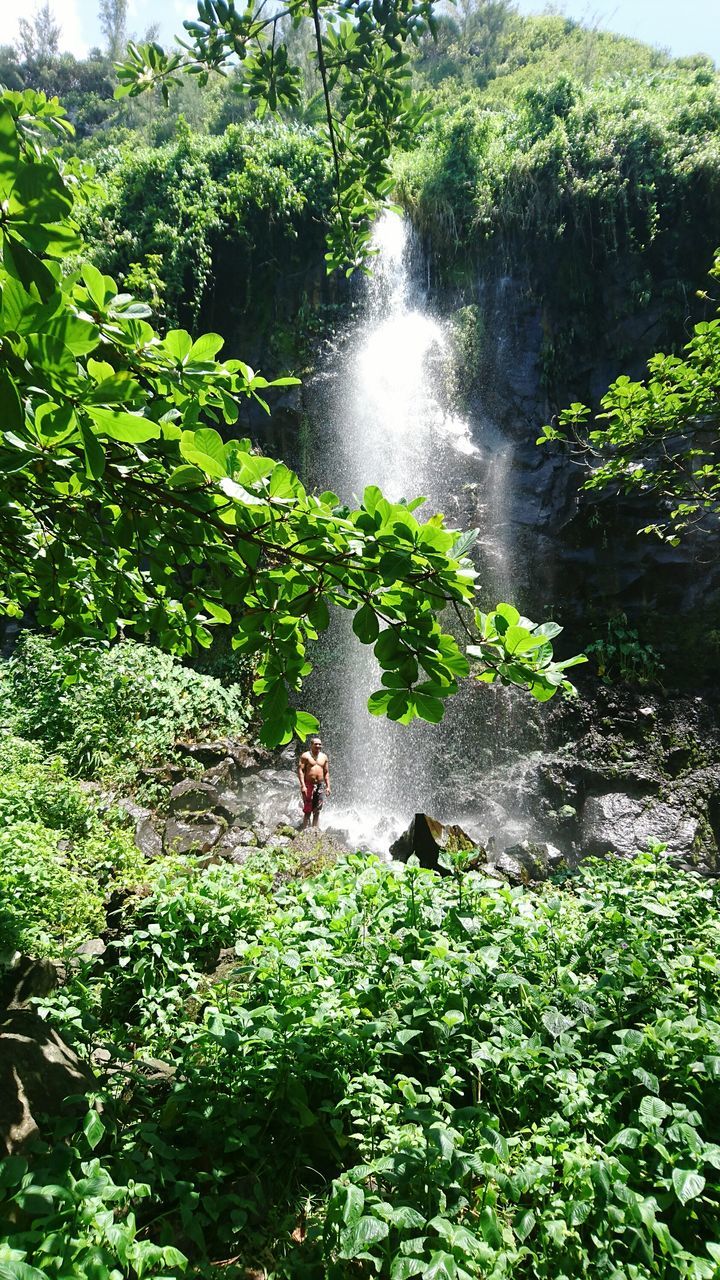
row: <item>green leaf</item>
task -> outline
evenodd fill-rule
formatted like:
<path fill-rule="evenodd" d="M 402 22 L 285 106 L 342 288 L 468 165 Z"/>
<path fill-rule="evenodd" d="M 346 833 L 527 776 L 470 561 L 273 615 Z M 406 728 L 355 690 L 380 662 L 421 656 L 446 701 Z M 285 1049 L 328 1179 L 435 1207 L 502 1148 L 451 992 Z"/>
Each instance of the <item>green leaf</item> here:
<path fill-rule="evenodd" d="M 196 431 L 184 431 L 180 441 L 180 452 L 188 462 L 196 466 L 213 478 L 226 478 L 228 470 L 225 445 L 218 432 L 210 428 L 203 428 Z"/>
<path fill-rule="evenodd" d="M 232 623 L 232 616 L 228 610 L 214 601 L 204 598 L 202 603 L 204 608 L 211 616 L 216 621 L 226 625 Z"/>
<path fill-rule="evenodd" d="M 86 475 L 93 479 L 100 479 L 104 473 L 106 460 L 104 451 L 97 437 L 87 424 L 80 420 L 80 426 L 86 465 Z"/>
<path fill-rule="evenodd" d="M 503 637 L 503 642 L 508 653 L 515 654 L 524 654 L 538 648 L 544 643 L 543 638 L 521 626 L 509 626 Z"/>
<path fill-rule="evenodd" d="M 479 536 L 479 529 L 475 528 L 464 532 L 451 547 L 450 554 L 456 560 L 463 558 L 476 542 Z"/>
<path fill-rule="evenodd" d="M 23 1261 L 17 1260 L 0 1262 L 0 1280 L 47 1280 L 47 1272 L 41 1271 Z"/>
<path fill-rule="evenodd" d="M 532 1232 L 536 1224 L 536 1218 L 533 1210 L 527 1210 L 521 1216 L 515 1226 L 515 1233 L 520 1241 L 524 1241 Z"/>
<path fill-rule="evenodd" d="M 295 712 L 295 734 L 302 739 L 311 735 L 319 731 L 319 721 L 315 716 L 307 712 L 301 711 Z"/>
<path fill-rule="evenodd" d="M 95 306 L 98 311 L 102 311 L 104 308 L 106 290 L 104 276 L 93 264 L 86 262 L 82 265 L 81 271 L 82 279 Z"/>
<path fill-rule="evenodd" d="M 341 1237 L 339 1255 L 342 1259 L 350 1260 L 366 1252 L 368 1245 L 375 1243 L 386 1238 L 389 1232 L 388 1224 L 380 1219 L 369 1216 L 363 1216 L 342 1232 Z"/>
<path fill-rule="evenodd" d="M 443 703 L 439 698 L 428 695 L 415 690 L 413 696 L 417 712 L 420 717 L 427 722 L 432 723 L 438 723 L 443 719 L 445 707 Z"/>
<path fill-rule="evenodd" d="M 441 1251 L 431 1253 L 430 1262 L 422 1273 L 422 1280 L 457 1280 L 457 1263 L 451 1254 Z"/>
<path fill-rule="evenodd" d="M 409 1256 L 396 1256 L 391 1263 L 390 1276 L 390 1280 L 411 1280 L 411 1278 L 421 1274 L 425 1265 L 425 1261 L 420 1258 Z"/>
<path fill-rule="evenodd" d="M 354 614 L 352 626 L 354 633 L 362 642 L 367 644 L 374 643 L 379 633 L 379 625 L 377 617 L 370 605 L 365 604 Z"/>
<path fill-rule="evenodd" d="M 314 629 L 320 632 L 326 630 L 329 625 L 329 612 L 327 604 L 323 598 L 319 596 L 308 611 L 308 619 Z"/>
<path fill-rule="evenodd" d="M 102 379 L 91 388 L 84 398 L 86 403 L 97 405 L 111 405 L 121 403 L 130 403 L 138 399 L 142 393 L 138 382 L 127 373 L 112 374 Z"/>
<path fill-rule="evenodd" d="M 503 620 L 508 625 L 503 629 L 505 630 L 509 627 L 517 625 L 520 619 L 519 611 L 515 607 L 505 603 L 501 603 L 496 606 L 495 613 L 499 619 Z"/>
<path fill-rule="evenodd" d="M 92 1109 L 87 1112 L 83 1122 L 83 1131 L 91 1149 L 95 1149 L 105 1134 L 105 1126 L 100 1116 L 96 1110 Z"/>
<path fill-rule="evenodd" d="M 180 465 L 172 470 L 168 477 L 167 484 L 171 488 L 195 487 L 205 485 L 207 482 L 204 473 L 197 467 L 190 465 Z"/>
<path fill-rule="evenodd" d="M 651 1124 L 660 1123 L 671 1114 L 671 1108 L 660 1098 L 647 1095 L 641 1101 L 639 1108 L 639 1117 L 647 1124 Z"/>
<path fill-rule="evenodd" d="M 385 715 L 392 696 L 391 692 L 387 690 L 380 690 L 375 692 L 369 697 L 367 705 L 370 713 L 374 715 Z"/>
<path fill-rule="evenodd" d="M 574 1020 L 568 1017 L 555 1008 L 549 1008 L 542 1015 L 542 1021 L 545 1027 L 554 1038 L 558 1037 L 575 1025 Z"/>
<path fill-rule="evenodd" d="M 6 369 L 0 367 L 0 434 L 9 431 L 18 432 L 22 430 L 24 425 L 24 415 L 17 387 L 10 374 Z"/>
<path fill-rule="evenodd" d="M 345 1193 L 345 1200 L 342 1212 L 342 1219 L 345 1224 L 352 1227 L 358 1222 L 361 1217 L 365 1201 L 365 1197 L 364 1193 L 360 1187 L 353 1183 L 349 1183 L 344 1189 Z"/>
<path fill-rule="evenodd" d="M 213 361 L 224 344 L 224 339 L 221 335 L 214 333 L 207 333 L 198 338 L 191 346 L 189 356 L 189 363 L 200 363 Z"/>
<path fill-rule="evenodd" d="M 535 629 L 535 634 L 542 636 L 547 640 L 552 640 L 563 631 L 563 627 L 553 621 L 548 621 L 539 625 Z"/>
<path fill-rule="evenodd" d="M 96 325 L 73 315 L 65 315 L 53 319 L 44 326 L 44 331 L 46 335 L 57 339 L 65 347 L 75 355 L 85 355 L 92 351 L 100 344 L 100 332 Z"/>
<path fill-rule="evenodd" d="M 705 1187 L 706 1181 L 705 1177 L 694 1170 L 675 1168 L 672 1174 L 672 1182 L 675 1193 L 680 1202 L 684 1205 L 701 1194 Z"/>
<path fill-rule="evenodd" d="M 618 1147 L 625 1147 L 629 1149 L 636 1149 L 642 1138 L 642 1133 L 638 1128 L 623 1128 L 609 1140 L 606 1147 L 611 1151 Z"/>
<path fill-rule="evenodd" d="M 161 433 L 160 425 L 140 416 L 112 409 L 88 406 L 85 410 L 98 429 L 98 434 L 105 435 L 119 442 L 137 444 L 158 439 Z"/>
<path fill-rule="evenodd" d="M 17 1155 L 13 1155 L 0 1160 L 0 1187 L 7 1187 L 17 1185 L 21 1182 L 28 1168 L 28 1162 L 24 1157 Z"/>
<path fill-rule="evenodd" d="M 16 125 L 14 117 L 5 103 L 0 102 L 0 202 L 5 201 L 14 188 L 20 164 L 20 157 Z"/>
<path fill-rule="evenodd" d="M 168 331 L 165 337 L 163 344 L 166 350 L 177 362 L 182 364 L 186 363 L 192 349 L 193 343 L 190 335 L 187 331 L 178 329 Z"/>
<path fill-rule="evenodd" d="M 392 666 L 402 647 L 396 632 L 392 627 L 389 627 L 382 632 L 374 646 L 374 653 L 381 667 Z"/>
<path fill-rule="evenodd" d="M 384 500 L 381 490 L 375 485 L 371 485 L 365 488 L 363 496 L 363 506 L 370 514 L 374 514 L 379 503 Z"/>

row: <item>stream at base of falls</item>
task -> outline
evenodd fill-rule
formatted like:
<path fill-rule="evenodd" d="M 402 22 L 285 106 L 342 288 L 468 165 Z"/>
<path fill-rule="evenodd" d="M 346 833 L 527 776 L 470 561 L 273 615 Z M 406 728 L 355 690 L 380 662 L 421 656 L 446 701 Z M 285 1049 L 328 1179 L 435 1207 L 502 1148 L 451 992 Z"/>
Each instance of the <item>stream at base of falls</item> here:
<path fill-rule="evenodd" d="M 310 385 L 310 424 L 302 479 L 310 489 L 335 491 L 348 504 L 360 500 L 367 484 L 377 484 L 391 500 L 426 496 L 420 519 L 442 511 L 450 528 L 480 527 L 476 557 L 483 608 L 514 597 L 514 548 L 512 512 L 512 444 L 488 421 L 467 420 L 452 410 L 450 392 L 454 355 L 448 327 L 431 312 L 422 284 L 423 265 L 408 224 L 395 213 L 385 213 L 375 229 L 373 271 L 356 312 L 325 357 Z M 438 726 L 417 722 L 407 728 L 368 713 L 367 699 L 381 684 L 372 648 L 360 644 L 351 631 L 352 615 L 339 612 L 312 656 L 316 667 L 306 686 L 304 702 L 318 717 L 331 764 L 332 795 L 323 821 L 356 847 L 385 852 L 417 811 L 462 824 L 473 838 L 498 850 L 528 836 L 538 837 L 524 803 L 527 783 L 540 758 L 543 713 L 520 694 L 466 680 Z"/>

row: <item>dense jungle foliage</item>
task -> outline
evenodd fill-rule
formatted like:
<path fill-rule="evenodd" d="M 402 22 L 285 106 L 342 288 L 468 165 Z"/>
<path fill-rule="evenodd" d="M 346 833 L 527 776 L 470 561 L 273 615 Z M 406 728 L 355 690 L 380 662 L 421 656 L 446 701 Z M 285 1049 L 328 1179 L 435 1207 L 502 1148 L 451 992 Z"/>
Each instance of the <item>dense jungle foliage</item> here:
<path fill-rule="evenodd" d="M 98 818 L 85 794 L 29 743 L 5 736 L 0 815 L 4 940 L 70 963 L 63 987 L 38 1002 L 46 1019 L 97 1068 L 93 1091 L 43 1127 L 44 1141 L 0 1164 L 5 1225 L 0 1264 L 12 1280 L 52 1277 L 309 1276 L 474 1280 L 478 1277 L 586 1276 L 710 1280 L 718 1274 L 720 1134 L 715 1098 L 720 1061 L 717 942 L 720 919 L 717 888 L 669 867 L 660 847 L 629 862 L 587 862 L 578 875 L 536 891 L 506 887 L 448 856 L 448 876 L 354 855 L 305 880 L 287 851 L 259 853 L 241 868 L 165 858 L 144 866 L 112 814 Z M 72 953 L 99 926 L 103 897 L 111 887 L 125 904 L 102 957 Z"/>
<path fill-rule="evenodd" d="M 224 332 L 257 348 L 258 332 L 268 335 L 262 358 L 277 362 L 282 356 L 283 327 L 278 316 L 282 303 L 316 287 L 317 269 L 324 251 L 323 222 L 330 209 L 330 170 L 316 134 L 302 126 L 247 124 L 229 125 L 221 137 L 201 136 L 178 124 L 179 138 L 162 146 L 112 147 L 97 158 L 100 181 L 82 217 L 83 228 L 102 268 L 121 278 L 134 294 L 150 303 L 157 318 L 171 323 L 220 325 Z"/>
<path fill-rule="evenodd" d="M 6 202 L 0 219 L 3 363 L 0 386 L 5 416 L 0 441 L 0 614 L 18 618 L 26 612 L 65 641 L 84 636 L 107 643 L 129 633 L 183 656 L 211 646 L 219 628 L 239 653 L 254 660 L 262 739 L 271 748 L 317 730 L 318 719 L 297 707 L 297 694 L 312 667 L 307 648 L 329 626 L 329 606 L 353 612 L 352 630 L 359 643 L 373 646 L 383 681 L 367 702 L 371 712 L 407 724 L 417 717 L 437 724 L 472 660 L 478 679 L 523 685 L 540 701 L 573 689 L 564 672 L 584 658 L 554 659 L 552 641 L 563 629 L 550 620 L 539 625 L 504 603 L 485 615 L 478 606 L 475 569 L 467 554 L 478 532 L 447 529 L 441 512 L 422 523 L 415 514 L 425 498 L 389 502 L 376 485 L 368 484 L 355 511 L 333 492 L 310 493 L 284 462 L 259 455 L 248 438 L 230 434 L 244 399 L 268 408 L 261 394 L 270 386 L 295 385 L 294 377 L 269 382 L 241 360 L 217 361 L 223 336 L 170 328 L 161 339 L 146 318 L 151 313 L 88 261 L 74 215 L 86 192 L 88 178 L 75 164 L 65 165 L 51 141 L 69 128 L 61 106 L 29 91 L 0 96 L 0 191 Z M 461 620 L 466 656 L 446 621 L 448 604 Z M 65 275 L 59 264 L 73 253 L 73 268 Z"/>
<path fill-rule="evenodd" d="M 585 323 L 601 328 L 611 307 L 614 319 L 648 311 L 655 341 L 676 343 L 717 248 L 720 92 L 717 72 L 706 56 L 673 60 L 656 49 L 554 16 L 520 17 L 505 0 L 486 0 L 436 13 L 436 35 L 421 34 L 410 58 L 416 100 L 430 93 L 433 110 L 418 143 L 395 159 L 395 194 L 430 241 L 437 277 L 464 282 L 478 266 L 501 275 L 511 262 L 547 307 L 549 377 L 564 370 Z M 280 107 L 281 123 L 253 122 L 252 98 L 238 93 L 234 73 L 201 86 L 192 76 L 171 89 L 168 110 L 148 95 L 112 101 L 112 64 L 105 58 L 107 117 L 86 126 L 82 103 L 92 99 L 78 71 L 63 99 L 82 138 L 72 149 L 96 157 L 101 175 L 83 222 L 98 264 L 173 323 L 210 325 L 246 348 L 260 329 L 269 356 L 299 364 L 305 352 L 302 333 L 315 330 L 312 305 L 343 296 L 322 284 L 324 245 L 319 225 L 331 211 L 331 161 L 323 140 L 320 86 L 306 23 L 282 29 L 282 35 L 303 71 L 297 99 Z M 59 93 L 63 55 L 23 60 L 7 49 L 0 80 Z M 290 312 L 300 312 L 300 332 L 282 333 Z M 335 91 L 335 107 L 342 115 L 343 95 Z M 285 267 L 279 287 L 277 265 Z"/>
<path fill-rule="evenodd" d="M 224 683 L 210 675 L 197 672 L 157 649 L 127 640 L 111 649 L 84 641 L 57 647 L 47 637 L 28 631 L 17 642 L 11 660 L 0 666 L 0 726 L 40 745 L 49 756 L 59 752 L 72 774 L 126 786 L 136 781 L 141 767 L 171 760 L 175 742 L 182 737 L 191 740 L 212 733 L 234 736 L 243 733 L 251 719 L 250 688 L 252 673 L 235 660 L 233 677 Z"/>

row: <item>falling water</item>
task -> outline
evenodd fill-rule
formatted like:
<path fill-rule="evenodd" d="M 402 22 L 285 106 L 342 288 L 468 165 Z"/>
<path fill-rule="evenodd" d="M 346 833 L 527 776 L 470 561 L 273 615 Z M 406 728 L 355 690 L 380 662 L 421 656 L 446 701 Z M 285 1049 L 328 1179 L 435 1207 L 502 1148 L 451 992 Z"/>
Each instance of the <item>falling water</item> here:
<path fill-rule="evenodd" d="M 376 483 L 391 500 L 423 494 L 428 500 L 419 517 L 443 510 L 451 527 L 481 526 L 480 563 L 485 598 L 506 599 L 512 584 L 512 545 L 510 513 L 511 445 L 498 438 L 491 423 L 471 424 L 451 410 L 446 392 L 453 349 L 445 325 L 430 313 L 408 223 L 388 212 L 376 226 L 374 267 L 360 313 L 316 383 L 308 478 L 322 488 L 331 488 L 349 503 L 360 500 L 366 485 Z M 515 822 L 515 835 L 524 833 L 506 806 L 479 802 L 478 781 L 494 765 L 514 712 L 508 699 L 471 682 L 452 701 L 440 727 L 417 723 L 407 728 L 368 714 L 367 699 L 380 685 L 380 674 L 371 647 L 360 645 L 351 632 L 351 615 L 339 615 L 318 652 L 316 673 L 307 690 L 331 758 L 333 797 L 327 820 L 357 845 L 384 850 L 419 809 L 444 819 L 469 817 L 481 839 Z"/>

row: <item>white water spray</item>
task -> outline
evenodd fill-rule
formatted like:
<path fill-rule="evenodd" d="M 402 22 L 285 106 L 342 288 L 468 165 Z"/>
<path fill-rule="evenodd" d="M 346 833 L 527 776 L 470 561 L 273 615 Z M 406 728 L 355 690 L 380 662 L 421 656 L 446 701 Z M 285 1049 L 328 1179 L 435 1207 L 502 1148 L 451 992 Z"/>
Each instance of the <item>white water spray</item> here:
<path fill-rule="evenodd" d="M 445 400 L 453 352 L 446 327 L 432 315 L 412 264 L 414 248 L 408 223 L 390 212 L 381 217 L 374 234 L 375 259 L 360 317 L 351 323 L 334 364 L 318 380 L 326 395 L 315 408 L 310 462 L 314 481 L 339 493 L 346 502 L 360 501 L 366 485 L 376 483 L 391 500 L 427 496 L 419 518 L 441 510 L 462 528 L 475 519 L 483 526 L 480 546 L 486 597 L 510 586 L 512 570 L 508 515 L 512 452 L 507 442 L 498 440 L 491 423 L 479 428 L 479 443 L 474 443 L 468 421 L 454 413 Z M 508 714 L 492 692 L 471 682 L 450 702 L 443 724 L 402 726 L 368 714 L 367 697 L 382 685 L 372 649 L 359 643 L 351 632 L 352 615 L 340 613 L 316 655 L 318 666 L 307 690 L 331 758 L 333 796 L 326 815 L 327 824 L 345 834 L 354 846 L 385 850 L 417 810 L 425 810 L 442 819 L 466 818 L 482 840 L 496 824 L 493 810 L 488 823 L 481 820 L 484 807 L 473 792 L 490 744 Z M 462 507 L 459 494 L 473 495 Z"/>

